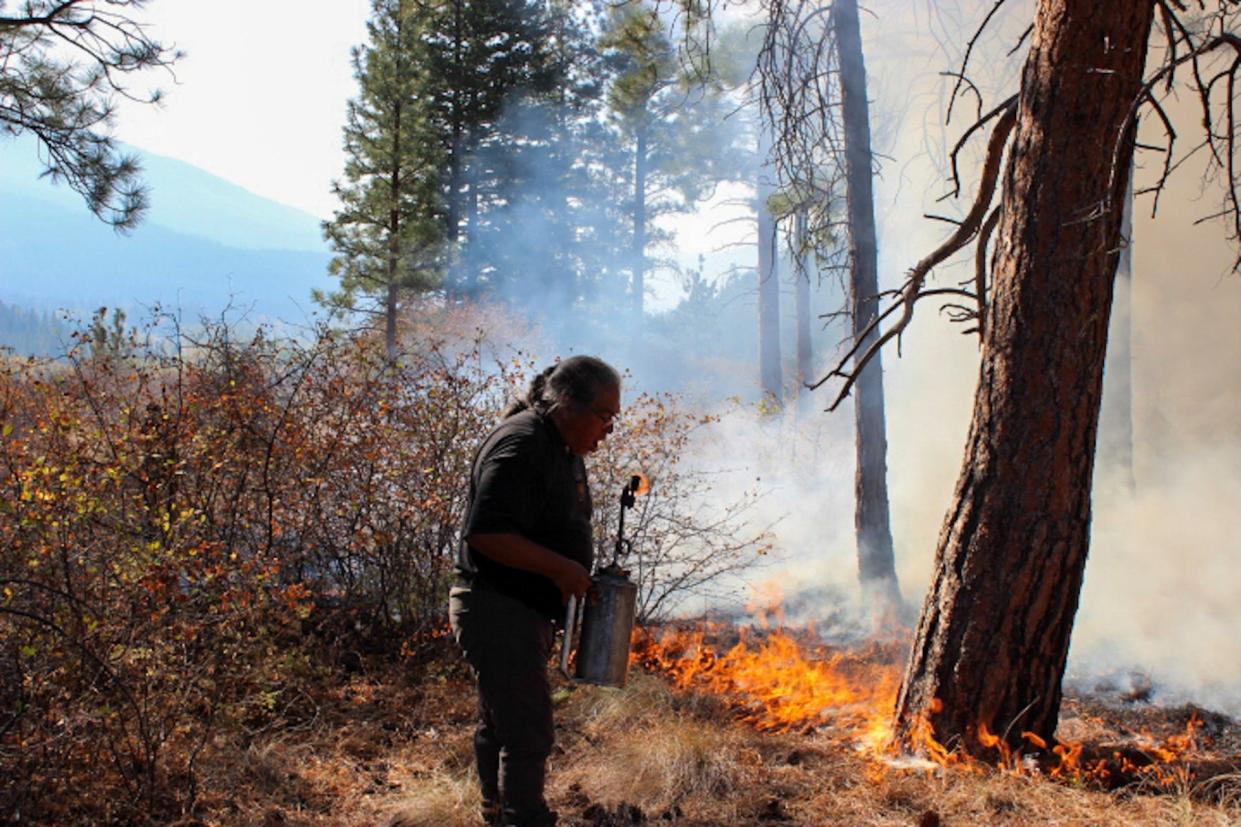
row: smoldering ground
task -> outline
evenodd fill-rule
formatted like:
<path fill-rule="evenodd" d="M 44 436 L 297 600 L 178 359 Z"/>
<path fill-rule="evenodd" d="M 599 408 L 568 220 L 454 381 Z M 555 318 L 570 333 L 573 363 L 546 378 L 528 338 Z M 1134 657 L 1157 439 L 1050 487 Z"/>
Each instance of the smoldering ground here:
<path fill-rule="evenodd" d="M 1183 166 L 1151 219 L 1149 196 L 1138 198 L 1134 216 L 1131 331 L 1132 487 L 1101 457 L 1096 480 L 1092 545 L 1070 661 L 1069 679 L 1086 688 L 1117 685 L 1116 675 L 1150 681 L 1153 700 L 1190 700 L 1241 716 L 1241 663 L 1234 643 L 1241 635 L 1240 527 L 1236 514 L 1241 488 L 1241 384 L 1231 366 L 1241 361 L 1241 326 L 1235 325 L 1241 282 L 1230 269 L 1235 254 L 1219 222 L 1193 223 L 1220 204 L 1219 186 L 1192 163 Z M 852 506 L 853 465 L 851 401 L 829 415 L 830 384 L 799 412 L 794 404 L 777 417 L 732 403 L 692 461 L 723 469 L 712 496 L 725 500 L 749 484 L 768 491 L 755 521 L 771 523 L 776 539 L 773 564 L 754 572 L 754 582 L 781 581 L 788 599 L 807 589 L 856 606 L 857 595 Z M 945 225 L 922 218 L 928 213 L 961 215 L 969 205 L 973 148 L 962 154 L 963 196 L 944 202 L 947 149 L 969 119 L 958 114 L 953 126 L 941 126 L 950 81 L 928 71 L 953 65 L 951 25 L 966 30 L 980 22 L 969 17 L 904 13 L 885 4 L 864 27 L 879 146 L 886 157 L 877 182 L 882 288 L 898 288 L 906 269 L 946 237 Z M 977 343 L 938 315 L 933 306 L 923 306 L 900 351 L 885 352 L 892 527 L 903 596 L 917 608 L 927 587 L 937 539 L 960 467 L 977 373 Z M 937 272 L 938 283 L 951 284 L 970 276 L 970 262 L 960 257 Z M 1137 189 L 1158 173 L 1159 157 L 1139 154 Z M 819 342 L 818 363 L 825 370 L 840 351 L 835 341 Z M 973 56 L 998 86 L 1015 71 L 991 68 L 982 52 Z M 757 355 L 756 320 L 750 330 L 733 331 Z M 735 359 L 730 368 L 747 372 L 756 388 L 758 365 Z M 823 605 L 817 618 L 840 618 L 839 605 Z M 1173 113 L 1192 125 L 1194 114 L 1188 106 Z M 631 354 L 622 346 L 611 356 L 623 365 Z M 991 39 L 992 52 L 1012 47 L 1000 37 Z M 676 359 L 691 361 L 704 354 L 680 352 Z M 638 376 L 649 356 L 633 361 Z M 938 25 L 938 39 L 925 36 Z"/>
<path fill-rule="evenodd" d="M 1070 675 L 1081 682 L 1116 673 L 1147 675 L 1158 697 L 1186 698 L 1241 715 L 1241 665 L 1232 642 L 1241 637 L 1241 568 L 1231 565 L 1241 550 L 1235 512 L 1241 493 L 1241 383 L 1228 367 L 1241 358 L 1241 327 L 1235 324 L 1241 281 L 1229 272 L 1232 252 L 1218 223 L 1193 227 L 1194 220 L 1214 210 L 1221 194 L 1190 164 L 1181 169 L 1155 220 L 1148 217 L 1149 200 L 1139 199 L 1135 213 L 1131 328 L 1133 487 L 1120 483 L 1101 460 L 1096 487 L 1093 540 L 1071 657 Z M 749 575 L 750 584 L 776 580 L 804 618 L 850 626 L 858 604 L 853 526 L 853 429 L 851 400 L 829 415 L 831 383 L 802 404 L 789 399 L 781 412 L 759 409 L 756 291 L 752 280 L 753 226 L 733 224 L 711 233 L 718 216 L 702 212 L 677 224 L 680 234 L 666 255 L 684 260 L 742 242 L 702 276 L 727 295 L 698 316 L 679 306 L 620 321 L 623 287 L 586 309 L 561 296 L 562 312 L 542 315 L 543 340 L 529 350 L 535 364 L 569 353 L 595 353 L 631 373 L 627 390 L 681 391 L 700 412 L 721 417 L 702 432 L 687 462 L 716 476 L 700 507 L 709 510 L 757 488 L 763 495 L 750 517 L 752 528 L 770 527 L 775 540 L 772 555 Z M 936 74 L 956 67 L 979 15 L 967 8 L 884 3 L 863 23 L 879 166 L 877 182 L 881 289 L 899 288 L 907 269 L 941 242 L 950 230 L 927 213 L 960 217 L 969 207 L 983 137 L 960 155 L 961 195 L 946 201 L 949 149 L 970 121 L 969 110 L 942 124 L 954 80 Z M 972 408 L 978 344 L 924 303 L 901 344 L 884 352 L 889 450 L 888 477 L 897 568 L 903 596 L 916 611 L 929 582 L 938 534 L 955 485 Z M 995 98 L 1015 78 L 1020 56 L 1007 57 L 1030 4 L 1017 3 L 972 58 Z M 507 257 L 515 271 L 539 272 L 546 266 L 541 223 L 514 216 L 511 224 L 525 229 Z M 816 330 L 816 371 L 828 371 L 842 351 L 839 326 Z M 958 256 L 935 273 L 937 284 L 953 285 L 972 276 L 970 256 Z M 529 169 L 524 176 L 541 187 L 532 201 L 553 202 L 564 197 L 548 188 L 553 177 Z M 786 288 L 782 321 L 787 355 L 793 322 Z M 1157 173 L 1157 159 L 1139 156 L 1139 182 Z M 505 296 L 518 307 L 538 305 L 540 287 L 527 296 Z M 702 600 L 685 603 L 686 612 L 704 609 Z M 746 599 L 734 589 L 734 607 Z"/>

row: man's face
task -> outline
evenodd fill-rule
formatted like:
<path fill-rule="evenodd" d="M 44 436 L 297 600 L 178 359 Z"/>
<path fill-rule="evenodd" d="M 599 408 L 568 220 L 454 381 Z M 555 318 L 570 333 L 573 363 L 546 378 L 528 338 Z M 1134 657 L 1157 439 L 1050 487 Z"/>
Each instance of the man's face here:
<path fill-rule="evenodd" d="M 614 421 L 620 412 L 620 390 L 616 387 L 605 387 L 589 405 L 577 407 L 569 418 L 563 436 L 571 451 L 575 454 L 583 456 L 594 451 L 613 430 Z"/>

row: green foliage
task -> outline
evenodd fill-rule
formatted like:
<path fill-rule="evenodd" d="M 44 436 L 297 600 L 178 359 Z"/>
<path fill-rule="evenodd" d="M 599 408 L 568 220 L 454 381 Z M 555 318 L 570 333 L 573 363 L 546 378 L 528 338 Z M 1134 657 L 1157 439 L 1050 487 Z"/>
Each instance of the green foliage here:
<path fill-rule="evenodd" d="M 558 307 L 574 299 L 590 250 L 579 238 L 580 228 L 588 222 L 579 206 L 593 201 L 584 140 L 599 92 L 588 32 L 582 16 L 570 5 L 519 0 L 447 1 L 428 5 L 422 58 L 431 68 L 432 83 L 426 90 L 433 100 L 435 127 L 448 162 L 443 193 L 449 236 L 460 243 L 452 287 L 466 295 L 489 291 L 515 299 L 529 292 Z"/>
<path fill-rule="evenodd" d="M 748 180 L 753 163 L 738 144 L 737 120 L 726 122 L 726 115 L 738 105 L 732 98 L 736 85 L 731 78 L 717 72 L 704 61 L 682 61 L 669 37 L 668 26 L 656 9 L 641 2 L 615 6 L 599 44 L 614 72 L 607 100 L 628 159 L 627 169 L 619 176 L 629 185 L 624 199 L 632 232 L 631 248 L 625 257 L 634 275 L 634 287 L 640 287 L 648 264 L 648 249 L 668 240 L 653 224 L 660 215 L 690 210 L 696 202 L 710 195 L 722 180 Z"/>
<path fill-rule="evenodd" d="M 361 295 L 386 296 L 390 286 L 404 294 L 444 286 L 458 293 L 526 289 L 572 301 L 590 247 L 579 230 L 591 219 L 573 215 L 575 206 L 599 200 L 588 195 L 591 182 L 580 136 L 590 122 L 592 102 L 598 97 L 598 72 L 591 71 L 587 31 L 581 17 L 568 6 L 521 0 L 441 0 L 429 3 L 410 0 L 376 0 L 366 48 L 355 55 L 360 94 L 351 105 L 345 135 L 350 161 L 338 190 L 346 207 L 324 229 L 338 254 L 332 269 L 342 277 L 342 291 L 319 299 L 352 309 Z"/>
<path fill-rule="evenodd" d="M 373 0 L 367 47 L 354 50 L 353 61 L 360 94 L 348 104 L 344 143 L 347 159 L 343 180 L 333 186 L 343 205 L 323 230 L 336 255 L 329 267 L 341 279 L 341 290 L 333 295 L 316 294 L 318 300 L 339 308 L 355 309 L 361 296 L 381 297 L 387 315 L 396 313 L 396 303 L 388 301 L 389 293 L 427 290 L 439 285 L 446 262 L 445 235 L 439 198 L 444 159 L 431 127 L 429 101 L 422 92 L 432 68 L 417 60 L 422 31 L 417 13 L 421 6 L 412 0 Z"/>
<path fill-rule="evenodd" d="M 0 17 L 0 132 L 16 135 L 29 131 L 39 140 L 45 153 L 45 175 L 64 182 L 83 196 L 89 209 L 100 219 L 122 230 L 137 224 L 148 202 L 140 181 L 139 164 L 133 156 L 119 153 L 109 132 L 113 119 L 114 95 L 155 103 L 159 94 L 135 95 L 127 85 L 127 77 L 150 69 L 170 66 L 180 55 L 149 36 L 141 23 L 130 17 L 131 11 L 146 5 L 146 0 L 26 0 L 11 14 Z"/>

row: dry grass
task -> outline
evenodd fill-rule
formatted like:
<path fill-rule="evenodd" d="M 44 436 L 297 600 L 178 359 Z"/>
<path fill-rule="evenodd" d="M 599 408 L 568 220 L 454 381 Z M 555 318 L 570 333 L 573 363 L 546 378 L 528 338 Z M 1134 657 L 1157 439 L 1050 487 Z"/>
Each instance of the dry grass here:
<path fill-rule="evenodd" d="M 430 777 L 412 782 L 410 791 L 398 797 L 394 803 L 385 809 L 385 822 L 391 827 L 463 827 L 477 825 L 480 799 L 477 787 L 472 776 L 464 773 L 455 774 L 437 773 Z"/>
<path fill-rule="evenodd" d="M 557 690 L 558 745 L 552 760 L 549 799 L 567 827 L 603 827 L 626 824 L 738 827 L 746 825 L 912 827 L 916 825 L 1195 825 L 1241 825 L 1241 774 L 1233 770 L 1162 793 L 1132 788 L 1108 793 L 1027 776 L 893 767 L 858 749 L 839 732 L 828 728 L 806 733 L 762 734 L 740 725 L 718 699 L 676 692 L 657 677 L 636 672 L 624 691 L 564 685 Z M 472 770 L 473 691 L 465 670 L 452 656 L 418 666 L 375 666 L 371 673 L 323 691 L 314 723 L 274 728 L 260 735 L 216 742 L 202 760 L 200 810 L 184 825 L 332 827 L 461 827 L 478 824 L 479 801 Z M 1069 716 L 1068 727 L 1092 727 L 1102 743 L 1114 734 L 1097 708 L 1083 722 Z"/>

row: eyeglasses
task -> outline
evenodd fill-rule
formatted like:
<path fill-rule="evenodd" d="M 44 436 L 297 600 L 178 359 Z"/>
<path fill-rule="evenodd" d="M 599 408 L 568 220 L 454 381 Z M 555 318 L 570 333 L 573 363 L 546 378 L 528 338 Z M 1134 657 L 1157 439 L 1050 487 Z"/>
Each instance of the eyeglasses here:
<path fill-rule="evenodd" d="M 607 409 L 593 406 L 589 408 L 591 412 L 607 429 L 613 427 L 616 421 L 619 416 L 619 412 L 614 412 Z"/>

